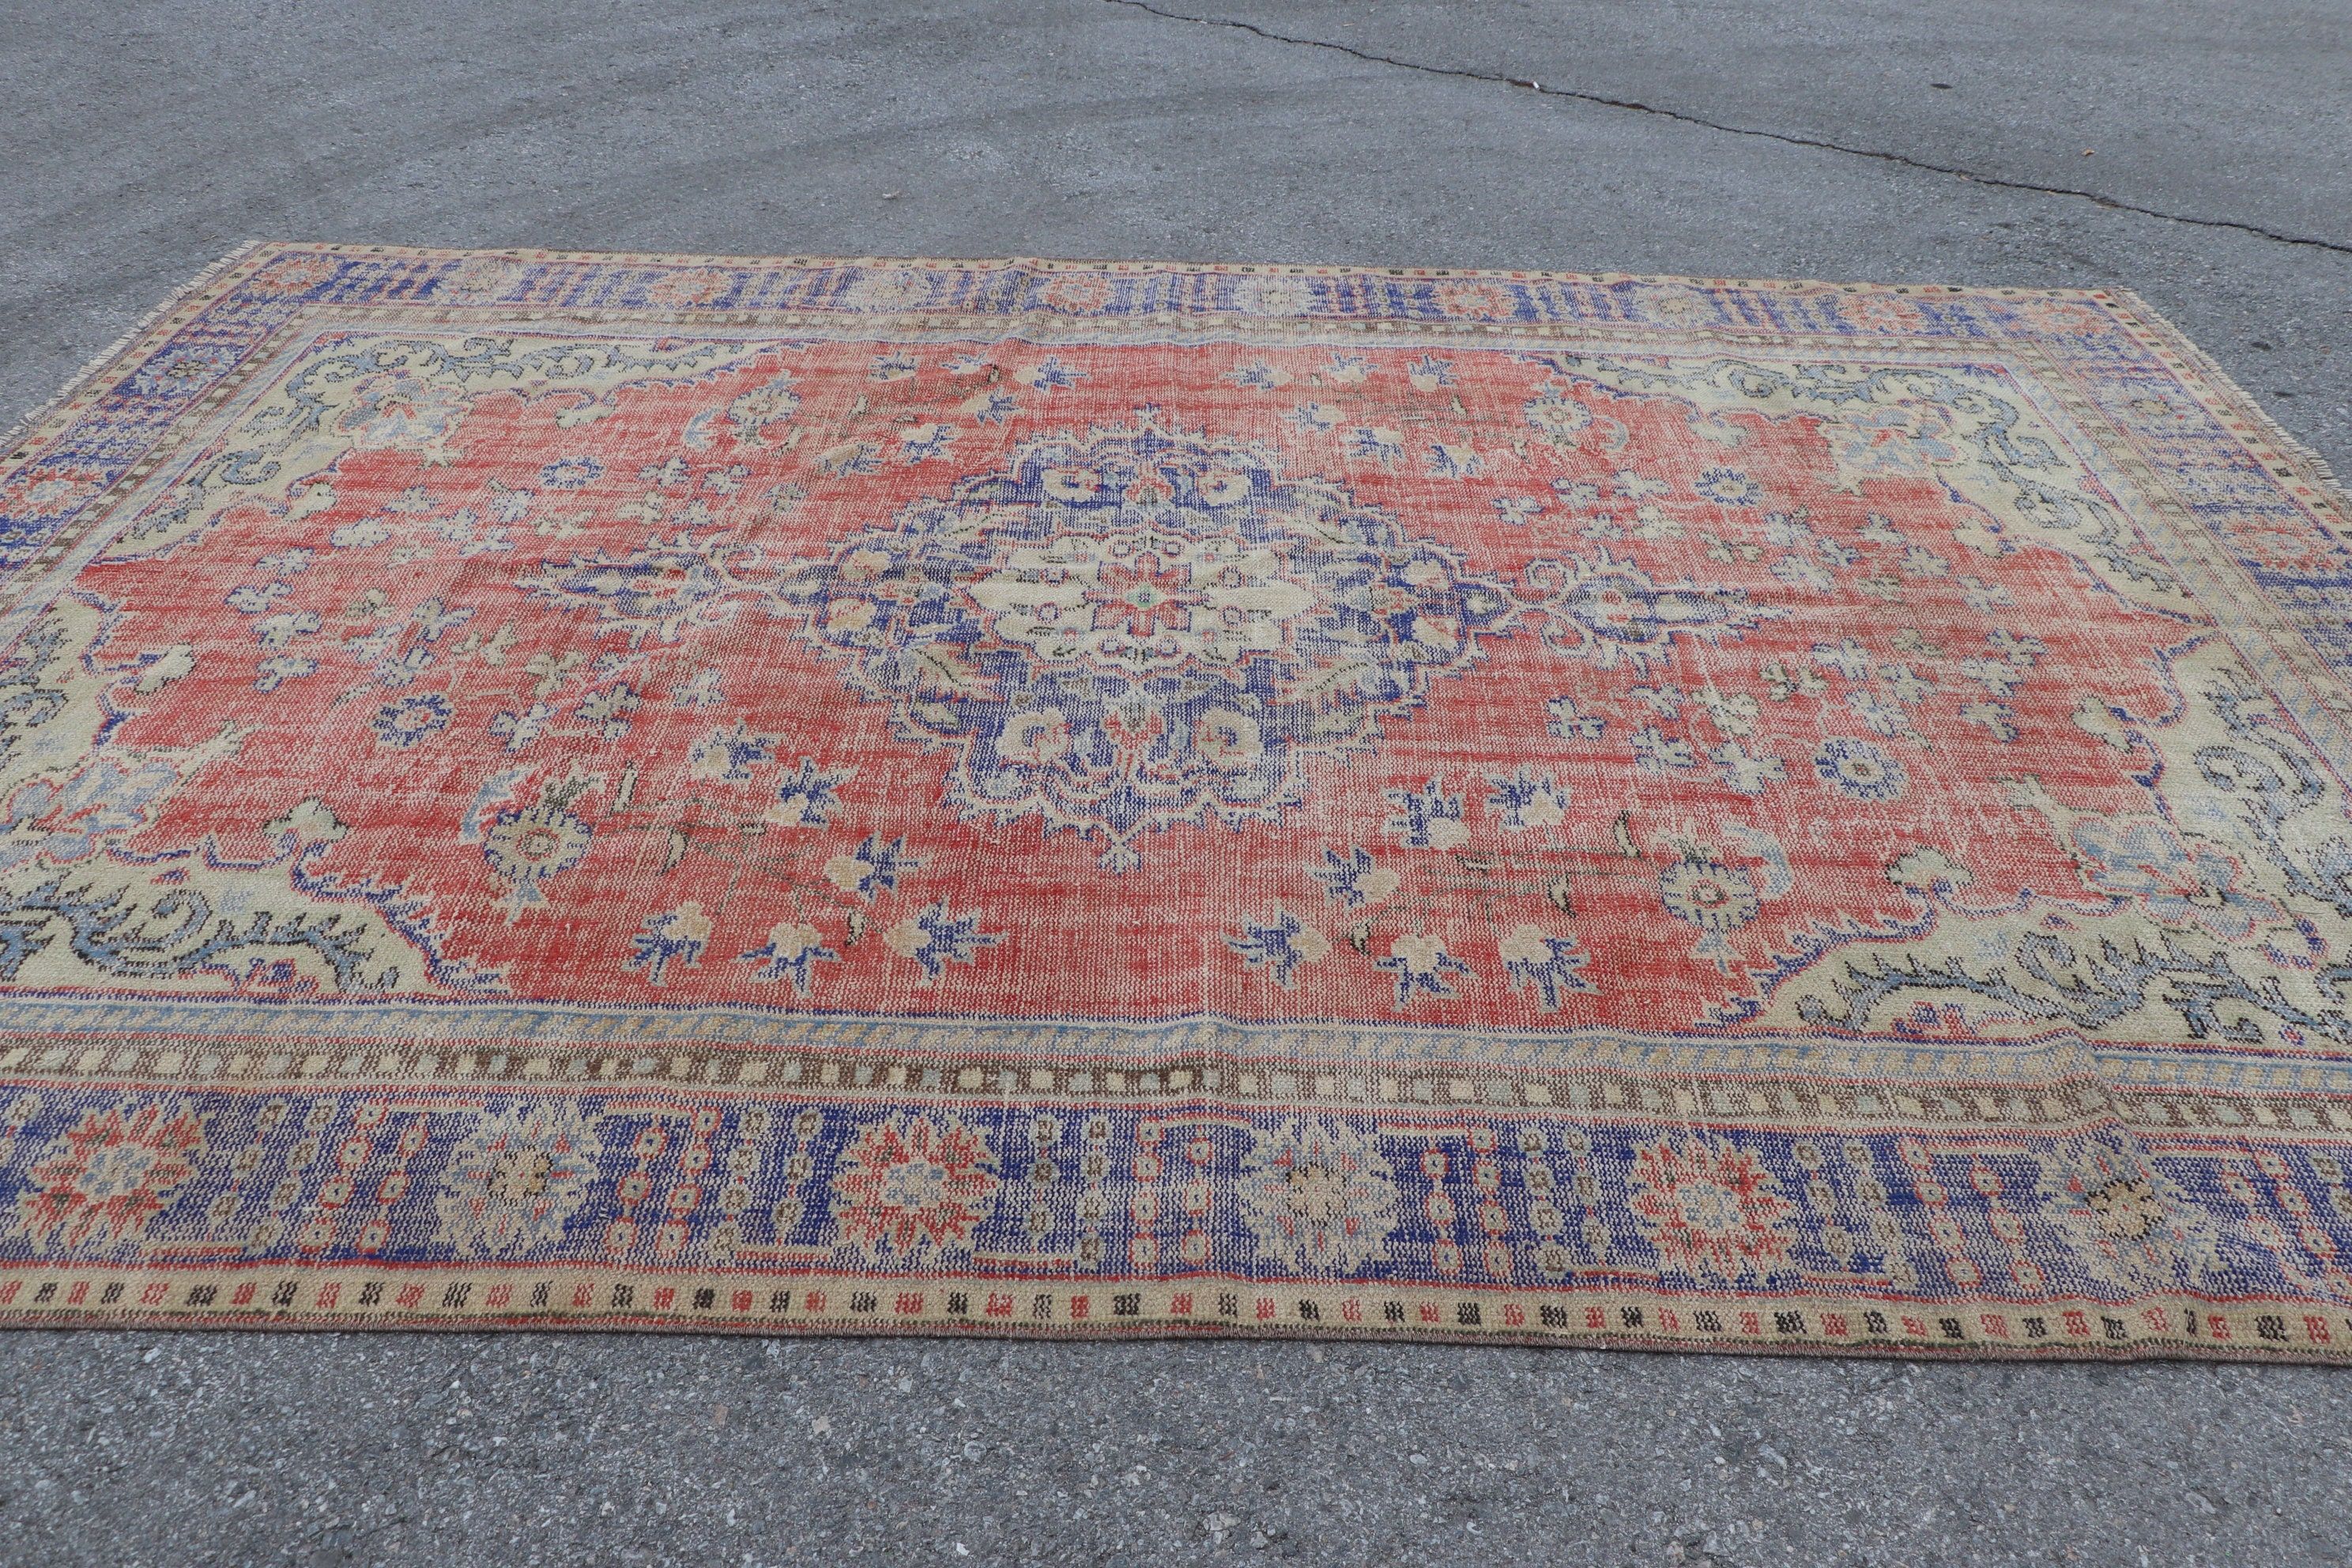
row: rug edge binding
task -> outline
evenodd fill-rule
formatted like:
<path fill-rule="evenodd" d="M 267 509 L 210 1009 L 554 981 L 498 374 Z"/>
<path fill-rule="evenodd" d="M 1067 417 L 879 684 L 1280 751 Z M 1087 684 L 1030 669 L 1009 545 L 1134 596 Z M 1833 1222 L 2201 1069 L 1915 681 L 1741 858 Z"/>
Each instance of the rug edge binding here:
<path fill-rule="evenodd" d="M 2190 1364 L 2352 1367 L 2352 1355 L 2264 1351 L 2248 1344 L 2210 1348 L 2172 1342 L 2136 1352 L 2105 1352 L 2091 1347 L 2053 1346 L 2047 1351 L 1903 1342 L 1839 1344 L 1762 1340 L 1686 1341 L 1627 1333 L 1582 1336 L 1522 1332 L 1370 1331 L 1326 1327 L 1305 1330 L 1241 1326 L 1192 1331 L 1162 1322 L 1125 1330 L 1113 1327 L 992 1328 L 984 1325 L 739 1322 L 658 1322 L 597 1316 L 562 1321 L 499 1321 L 425 1316 L 322 1321 L 300 1316 L 256 1314 L 239 1321 L 207 1316 L 135 1312 L 72 1318 L 0 1313 L 0 1333 L 37 1331 L 273 1334 L 443 1334 L 637 1335 L 741 1339 L 947 1341 L 1078 1344 L 1189 1343 L 1414 1345 L 1796 1360 L 1899 1361 L 1986 1364 Z"/>

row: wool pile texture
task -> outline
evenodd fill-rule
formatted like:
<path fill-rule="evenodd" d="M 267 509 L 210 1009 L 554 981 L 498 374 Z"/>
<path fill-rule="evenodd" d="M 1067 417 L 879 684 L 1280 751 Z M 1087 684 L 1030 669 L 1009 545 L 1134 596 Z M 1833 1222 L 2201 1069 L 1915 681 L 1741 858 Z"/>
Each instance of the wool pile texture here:
<path fill-rule="evenodd" d="M 0 463 L 0 1322 L 1346 1337 L 1924 1355 L 2352 1359 L 2352 652 L 2344 503 L 2326 476 L 2174 331 L 2123 293 L 1372 268 L 500 254 L 278 243 L 251 246 L 193 285 L 13 441 Z"/>

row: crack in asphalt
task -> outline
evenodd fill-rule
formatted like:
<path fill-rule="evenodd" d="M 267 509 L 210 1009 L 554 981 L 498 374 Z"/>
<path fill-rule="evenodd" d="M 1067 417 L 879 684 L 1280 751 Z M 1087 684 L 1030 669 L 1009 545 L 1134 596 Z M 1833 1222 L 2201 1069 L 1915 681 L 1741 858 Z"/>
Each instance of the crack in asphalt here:
<path fill-rule="evenodd" d="M 2352 243 L 2282 231 L 2242 220 L 2200 216 L 2140 205 L 2089 189 L 2025 181 L 1939 163 L 1879 149 L 1859 147 L 1801 134 L 1720 121 L 1684 110 L 1578 89 L 1542 85 L 1538 80 L 1466 68 L 1433 65 L 1330 40 L 1284 34 L 1239 19 L 1190 15 L 1164 9 L 1145 0 L 1106 0 L 1109 3 L 1168 20 L 1244 32 L 1269 41 L 1341 53 L 1360 60 L 1433 75 L 1503 85 L 1553 97 L 1649 115 L 1713 131 L 1865 159 L 2001 189 L 2077 199 L 2108 209 L 2183 225 L 2237 231 L 2286 245 L 2352 256 Z"/>

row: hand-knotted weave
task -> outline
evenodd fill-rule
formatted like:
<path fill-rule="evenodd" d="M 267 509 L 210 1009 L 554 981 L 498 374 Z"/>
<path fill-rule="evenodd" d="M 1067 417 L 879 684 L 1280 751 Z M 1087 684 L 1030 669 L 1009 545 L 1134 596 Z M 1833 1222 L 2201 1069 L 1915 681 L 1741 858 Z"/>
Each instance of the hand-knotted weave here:
<path fill-rule="evenodd" d="M 686 258 L 263 244 L 197 283 L 17 440 L 0 473 L 0 1315 L 6 1322 L 1349 1335 L 1753 1350 L 2347 1359 L 2352 1255 L 2352 555 L 2328 481 L 2169 328 L 2123 294 L 1393 269 Z"/>

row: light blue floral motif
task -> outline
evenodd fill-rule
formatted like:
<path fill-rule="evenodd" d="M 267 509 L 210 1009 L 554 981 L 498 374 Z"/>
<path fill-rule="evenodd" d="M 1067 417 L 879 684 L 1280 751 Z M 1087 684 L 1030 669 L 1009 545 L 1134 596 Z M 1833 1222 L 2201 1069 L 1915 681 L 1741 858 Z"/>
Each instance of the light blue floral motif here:
<path fill-rule="evenodd" d="M 1501 521 L 1509 526 L 1523 526 L 1544 510 L 1544 502 L 1534 497 L 1495 497 L 1493 503 Z"/>
<path fill-rule="evenodd" d="M 1391 464 L 1402 458 L 1403 448 L 1399 432 L 1382 427 L 1360 426 L 1347 432 L 1345 450 L 1349 457 Z"/>
<path fill-rule="evenodd" d="M 821 768 L 813 758 L 803 757 L 796 771 L 783 774 L 777 786 L 777 802 L 767 813 L 767 821 L 781 826 L 823 826 L 831 820 L 831 812 L 840 805 L 837 789 L 855 774 L 855 768 Z"/>
<path fill-rule="evenodd" d="M 624 961 L 624 969 L 643 973 L 650 984 L 662 985 L 670 966 L 698 967 L 710 932 L 710 922 L 699 903 L 689 900 L 673 910 L 648 916 L 641 931 L 632 938 L 633 955 Z"/>
<path fill-rule="evenodd" d="M 1657 582 L 1634 563 L 1616 562 L 1604 550 L 1591 562 L 1572 558 L 1539 562 L 1528 569 L 1528 581 L 1550 619 L 1544 640 L 1568 652 L 1582 654 L 1604 670 L 1626 661 L 1645 671 L 1651 661 L 1671 658 L 1675 637 L 1710 641 L 1735 640 L 1780 610 L 1752 605 L 1743 590 Z"/>
<path fill-rule="evenodd" d="M 870 835 L 853 851 L 833 857 L 824 868 L 826 879 L 845 892 L 870 900 L 877 893 L 894 889 L 899 878 L 919 868 L 921 859 L 908 853 L 903 837 L 885 842 L 879 835 Z"/>
<path fill-rule="evenodd" d="M 1704 470 L 1694 483 L 1694 491 L 1703 499 L 1720 505 L 1744 507 L 1757 505 L 1763 498 L 1763 488 L 1744 473 L 1733 468 L 1718 467 Z"/>
<path fill-rule="evenodd" d="M 816 928 L 803 922 L 784 921 L 772 928 L 764 945 L 739 955 L 739 962 L 755 963 L 754 977 L 767 982 L 788 978 L 797 994 L 805 997 L 813 991 L 813 964 L 821 962 L 839 962 L 840 954 L 825 943 Z"/>
<path fill-rule="evenodd" d="M 1419 933 L 1408 933 L 1393 939 L 1389 955 L 1374 960 L 1375 968 L 1391 974 L 1395 986 L 1394 1005 L 1401 1008 L 1410 1005 L 1419 994 L 1444 999 L 1456 994 L 1448 975 L 1474 975 L 1469 965 L 1447 952 L 1439 938 Z"/>
<path fill-rule="evenodd" d="M 2243 868 L 2236 859 L 2205 842 L 2186 839 L 2168 824 L 2153 816 L 2107 817 L 2084 816 L 2074 824 L 2072 837 L 2091 883 L 2112 897 L 2139 900 L 2157 921 L 2172 927 L 2199 927 L 2221 941 L 2243 941 L 2259 923 L 2284 920 L 2284 912 L 2272 900 L 2239 889 Z"/>
<path fill-rule="evenodd" d="M 134 831 L 147 824 L 152 809 L 178 781 L 178 774 L 165 763 L 146 761 L 129 766 L 102 755 L 90 760 L 61 784 L 39 778 L 21 785 L 7 803 L 6 837 L 0 838 L 0 873 L 41 858 L 57 865 L 80 861 L 95 854 L 105 840 Z"/>
<path fill-rule="evenodd" d="M 1442 778 L 1433 777 L 1418 791 L 1392 787 L 1383 793 L 1391 812 L 1382 827 L 1405 847 L 1448 849 L 1457 847 L 1469 837 L 1463 822 L 1463 796 L 1444 792 Z"/>
<path fill-rule="evenodd" d="M 454 712 L 446 697 L 437 692 L 406 697 L 383 706 L 370 725 L 381 743 L 402 749 L 411 747 L 449 724 Z"/>
<path fill-rule="evenodd" d="M 1694 950 L 1696 956 L 1712 960 L 1719 969 L 1727 969 L 1734 953 L 1727 937 L 1753 921 L 1760 911 L 1761 900 L 1752 873 L 1707 856 L 1687 853 L 1667 867 L 1661 878 L 1660 890 L 1663 906 L 1669 914 L 1697 928 L 1701 936 Z"/>
<path fill-rule="evenodd" d="M 976 915 L 955 915 L 942 900 L 892 927 L 883 939 L 891 950 L 923 965 L 927 981 L 937 980 L 949 963 L 974 963 L 980 949 L 1001 942 L 1001 934 L 981 931 Z"/>
<path fill-rule="evenodd" d="M 949 498 L 912 502 L 888 526 L 856 534 L 787 572 L 767 594 L 862 695 L 890 704 L 901 736 L 953 752 L 945 803 L 971 819 L 1038 818 L 1045 832 L 1073 831 L 1103 843 L 1104 868 L 1122 871 L 1139 863 L 1141 839 L 1181 822 L 1270 823 L 1305 797 L 1308 761 L 1377 745 L 1381 719 L 1418 707 L 1437 677 L 1463 671 L 1483 655 L 1478 639 L 1508 625 L 1514 604 L 1502 583 L 1468 574 L 1452 550 L 1403 533 L 1388 513 L 1359 504 L 1338 484 L 1284 476 L 1270 447 L 1174 428 L 1143 409 L 1133 425 L 1024 442 L 1001 469 L 961 480 Z"/>
<path fill-rule="evenodd" d="M 546 489 L 566 490 L 583 489 L 602 478 L 605 468 L 599 460 L 590 457 L 573 457 L 547 463 L 540 472 L 540 484 Z"/>
<path fill-rule="evenodd" d="M 1595 984 L 1580 973 L 1590 961 L 1574 938 L 1549 934 L 1531 924 L 1520 924 L 1502 939 L 1497 947 L 1512 990 L 1528 989 L 1541 996 L 1545 1008 L 1557 1010 L 1568 994 L 1595 991 Z"/>
<path fill-rule="evenodd" d="M 1868 801 L 1890 801 L 1902 795 L 1907 782 L 1907 773 L 1901 763 L 1873 742 L 1851 737 L 1833 737 L 1822 742 L 1812 759 L 1817 774 L 1847 797 Z"/>
<path fill-rule="evenodd" d="M 1276 905 L 1270 921 L 1262 922 L 1244 920 L 1242 934 L 1226 936 L 1227 945 L 1252 968 L 1265 968 L 1273 980 L 1287 989 L 1295 984 L 1294 972 L 1299 964 L 1320 959 L 1330 950 L 1327 939 Z"/>

